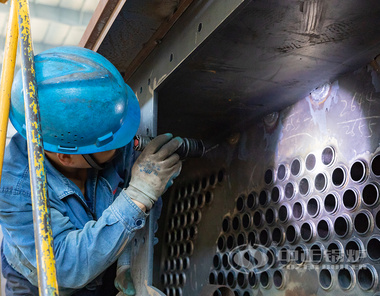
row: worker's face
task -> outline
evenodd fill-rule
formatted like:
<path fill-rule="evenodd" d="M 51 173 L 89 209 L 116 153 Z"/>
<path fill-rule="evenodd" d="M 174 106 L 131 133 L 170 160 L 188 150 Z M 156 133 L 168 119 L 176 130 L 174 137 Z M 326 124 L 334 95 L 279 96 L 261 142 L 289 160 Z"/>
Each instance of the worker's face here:
<path fill-rule="evenodd" d="M 103 152 L 93 153 L 92 155 L 96 160 L 99 164 L 103 164 L 113 159 L 114 156 L 116 152 L 115 148 L 114 150 L 105 151 Z"/>
<path fill-rule="evenodd" d="M 54 153 L 46 151 L 45 152 L 49 159 L 53 161 L 55 163 L 65 167 L 76 168 L 91 168 L 91 167 L 86 161 L 83 157 L 82 155 L 76 155 L 68 154 Z M 116 154 L 116 150 L 111 150 L 107 151 L 94 153 L 91 155 L 94 157 L 98 164 L 103 164 L 107 162 L 112 160 Z"/>

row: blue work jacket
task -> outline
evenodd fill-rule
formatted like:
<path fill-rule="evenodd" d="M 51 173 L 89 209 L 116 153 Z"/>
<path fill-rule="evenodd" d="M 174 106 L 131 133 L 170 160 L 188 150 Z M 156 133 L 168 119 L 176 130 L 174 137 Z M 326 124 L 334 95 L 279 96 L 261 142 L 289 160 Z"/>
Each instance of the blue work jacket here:
<path fill-rule="evenodd" d="M 127 196 L 123 188 L 129 180 L 134 157 L 131 143 L 121 149 L 118 155 L 106 169 L 100 171 L 89 169 L 89 175 L 86 184 L 86 197 L 76 185 L 62 174 L 45 158 L 45 166 L 50 204 L 51 222 L 54 241 L 54 250 L 56 262 L 57 279 L 61 295 L 70 295 L 75 290 L 86 286 L 90 289 L 101 283 L 101 273 L 115 261 L 126 248 L 137 230 L 145 226 L 147 215 Z M 6 147 L 0 191 L 0 221 L 3 233 L 3 251 L 9 264 L 17 271 L 27 278 L 34 286 L 38 285 L 30 184 L 26 139 L 17 133 Z"/>

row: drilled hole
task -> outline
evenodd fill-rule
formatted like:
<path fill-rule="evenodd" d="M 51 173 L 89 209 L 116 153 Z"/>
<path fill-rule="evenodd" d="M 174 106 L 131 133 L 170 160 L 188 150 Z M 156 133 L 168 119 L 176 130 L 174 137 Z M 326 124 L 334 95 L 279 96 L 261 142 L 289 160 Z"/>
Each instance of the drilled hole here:
<path fill-rule="evenodd" d="M 316 198 L 312 197 L 314 198 L 310 198 L 307 204 L 307 210 L 308 214 L 312 217 L 316 217 L 319 214 L 320 208 L 319 202 Z"/>
<path fill-rule="evenodd" d="M 304 196 L 308 194 L 309 192 L 309 182 L 307 178 L 303 178 L 303 180 L 302 178 L 299 184 L 299 190 L 300 194 Z"/>
<path fill-rule="evenodd" d="M 368 255 L 371 260 L 378 261 L 380 258 L 380 240 L 378 237 L 374 237 L 370 239 L 367 244 L 367 249 Z"/>
<path fill-rule="evenodd" d="M 218 239 L 217 244 L 219 251 L 223 252 L 225 250 L 226 244 L 226 240 L 224 236 L 222 234 Z"/>
<path fill-rule="evenodd" d="M 361 244 L 357 241 L 356 240 L 352 240 L 347 243 L 345 249 L 345 253 L 346 259 L 348 263 L 355 263 L 359 261 L 362 256 L 362 252 L 363 252 Z"/>
<path fill-rule="evenodd" d="M 266 206 L 268 203 L 268 197 L 267 192 L 263 190 L 263 191 L 260 192 L 259 199 L 259 204 L 262 206 Z"/>
<path fill-rule="evenodd" d="M 306 242 L 310 241 L 313 236 L 313 229 L 310 223 L 308 222 L 306 222 L 302 224 L 300 232 L 301 236 L 302 239 Z"/>
<path fill-rule="evenodd" d="M 180 244 L 179 247 L 180 247 L 180 251 L 179 254 L 181 255 L 185 255 L 186 253 L 186 245 L 184 244 Z"/>
<path fill-rule="evenodd" d="M 190 237 L 190 229 L 188 228 L 184 228 L 183 231 L 183 238 L 184 240 L 188 240 Z"/>
<path fill-rule="evenodd" d="M 182 289 L 177 287 L 176 289 L 175 287 L 175 296 L 182 296 L 183 295 L 182 290 Z"/>
<path fill-rule="evenodd" d="M 266 246 L 270 243 L 270 239 L 268 231 L 265 229 L 263 229 L 260 233 L 259 238 L 261 245 Z"/>
<path fill-rule="evenodd" d="M 175 241 L 176 238 L 175 233 L 176 233 L 174 230 L 171 234 L 171 232 L 167 232 L 165 238 L 166 243 L 169 244 Z"/>
<path fill-rule="evenodd" d="M 209 181 L 207 177 L 203 177 L 201 183 L 202 189 L 205 190 L 209 185 Z"/>
<path fill-rule="evenodd" d="M 247 241 L 246 234 L 244 233 L 239 233 L 238 237 L 237 238 L 237 242 L 238 246 L 246 245 Z"/>
<path fill-rule="evenodd" d="M 265 271 L 261 273 L 260 276 L 260 282 L 263 287 L 266 288 L 269 286 L 269 274 Z"/>
<path fill-rule="evenodd" d="M 272 188 L 271 194 L 271 198 L 274 203 L 278 203 L 280 200 L 280 191 L 279 187 L 276 186 Z"/>
<path fill-rule="evenodd" d="M 363 201 L 367 206 L 372 207 L 377 205 L 379 201 L 379 192 L 378 188 L 375 184 L 369 183 L 371 184 L 368 184 L 364 187 L 362 195 L 363 197 Z"/>
<path fill-rule="evenodd" d="M 241 272 L 239 272 L 237 276 L 237 280 L 238 286 L 244 289 L 247 285 L 248 284 L 248 280 L 246 274 Z"/>
<path fill-rule="evenodd" d="M 187 188 L 183 186 L 183 188 L 182 186 L 180 190 L 181 196 L 183 198 L 187 196 Z"/>
<path fill-rule="evenodd" d="M 379 230 L 380 228 L 380 210 L 378 213 L 377 211 L 376 218 L 376 225 Z"/>
<path fill-rule="evenodd" d="M 300 202 L 296 202 L 295 204 L 294 202 L 293 209 L 293 215 L 296 220 L 298 220 L 302 218 L 303 216 L 303 207 L 301 203 Z"/>
<path fill-rule="evenodd" d="M 285 179 L 286 175 L 286 168 L 284 164 L 280 164 L 282 165 L 279 165 L 277 172 L 277 179 L 281 181 L 283 181 Z"/>
<path fill-rule="evenodd" d="M 310 250 L 310 254 L 311 262 L 314 264 L 320 264 L 322 262 L 323 256 L 323 251 L 321 245 L 317 244 L 315 244 L 311 246 Z"/>
<path fill-rule="evenodd" d="M 227 285 L 233 288 L 233 286 L 234 288 L 236 283 L 235 276 L 235 272 L 231 271 L 227 274 Z"/>
<path fill-rule="evenodd" d="M 343 290 L 348 290 L 352 287 L 353 283 L 353 277 L 354 275 L 351 269 L 344 268 L 338 271 L 338 282 L 340 286 Z"/>
<path fill-rule="evenodd" d="M 166 274 L 162 274 L 161 277 L 161 281 L 162 285 L 167 285 L 168 281 L 167 276 Z"/>
<path fill-rule="evenodd" d="M 343 195 L 343 204 L 347 210 L 354 210 L 356 207 L 358 203 L 358 195 L 356 191 L 357 190 L 349 189 L 345 191 Z"/>
<path fill-rule="evenodd" d="M 262 220 L 262 213 L 260 211 L 256 211 L 254 214 L 253 218 L 253 222 L 256 227 L 260 227 L 261 226 L 263 221 Z"/>
<path fill-rule="evenodd" d="M 335 233 L 340 237 L 344 237 L 348 234 L 350 225 L 350 222 L 347 217 L 345 217 L 341 216 L 343 217 L 339 217 L 335 220 L 334 227 Z"/>
<path fill-rule="evenodd" d="M 220 271 L 218 274 L 217 281 L 219 285 L 224 285 L 225 283 L 225 276 L 224 272 Z"/>
<path fill-rule="evenodd" d="M 274 223 L 275 219 L 275 214 L 273 209 L 271 208 L 267 209 L 267 210 L 265 214 L 265 218 L 268 225 L 270 225 Z"/>
<path fill-rule="evenodd" d="M 371 227 L 371 220 L 370 213 L 364 212 L 360 212 L 355 216 L 354 223 L 354 227 L 357 233 L 361 234 L 362 235 L 368 233 Z"/>
<path fill-rule="evenodd" d="M 332 284 L 332 274 L 330 270 L 326 269 L 322 269 L 319 275 L 319 282 L 322 288 L 326 290 L 330 288 L 331 288 Z"/>
<path fill-rule="evenodd" d="M 279 261 L 281 265 L 285 265 L 289 264 L 292 259 L 291 253 L 289 249 L 285 247 L 283 248 L 281 248 L 278 254 Z"/>
<path fill-rule="evenodd" d="M 301 265 L 305 263 L 307 259 L 307 254 L 305 248 L 302 246 L 296 246 L 294 256 L 296 264 Z"/>
<path fill-rule="evenodd" d="M 244 229 L 246 229 L 250 228 L 251 224 L 251 215 L 249 213 L 245 213 L 242 218 L 242 225 Z"/>
<path fill-rule="evenodd" d="M 202 23 L 199 23 L 198 26 L 197 31 L 200 32 L 201 32 L 203 26 Z"/>
<path fill-rule="evenodd" d="M 188 269 L 190 265 L 190 261 L 189 257 L 185 257 L 184 259 L 183 257 L 183 268 L 184 270 Z"/>
<path fill-rule="evenodd" d="M 254 246 L 256 243 L 256 233 L 252 231 L 252 233 L 251 231 L 248 235 L 248 243 L 252 246 Z"/>
<path fill-rule="evenodd" d="M 213 285 L 217 283 L 216 281 L 216 277 L 217 277 L 215 273 L 213 272 L 212 271 L 209 275 L 209 282 L 212 286 Z"/>
<path fill-rule="evenodd" d="M 213 187 L 214 186 L 215 186 L 217 182 L 217 178 L 215 174 L 211 174 L 209 178 L 209 185 Z"/>
<path fill-rule="evenodd" d="M 272 239 L 274 244 L 279 245 L 283 242 L 283 231 L 279 228 L 277 227 L 273 229 L 272 234 Z"/>
<path fill-rule="evenodd" d="M 360 160 L 358 160 L 351 166 L 350 173 L 351 179 L 355 182 L 359 183 L 363 181 L 365 181 L 364 180 L 366 176 L 366 166 L 364 162 Z"/>
<path fill-rule="evenodd" d="M 232 234 L 228 236 L 226 245 L 229 250 L 232 250 L 235 246 L 235 238 Z"/>
<path fill-rule="evenodd" d="M 314 185 L 316 190 L 321 192 L 325 190 L 327 186 L 327 179 L 325 174 L 324 173 L 320 173 L 318 174 L 317 174 L 314 181 Z"/>
<path fill-rule="evenodd" d="M 358 274 L 358 283 L 361 289 L 367 291 L 372 289 L 375 284 L 377 277 L 376 271 L 374 270 L 372 266 L 366 265 L 366 266 L 359 269 Z"/>
<path fill-rule="evenodd" d="M 245 196 L 243 195 L 241 195 L 237 198 L 236 203 L 236 209 L 240 212 L 242 212 L 244 210 L 245 206 Z"/>
<path fill-rule="evenodd" d="M 240 268 L 243 263 L 242 262 L 242 257 L 240 252 L 232 252 L 229 257 L 229 262 L 230 262 L 232 267 L 236 270 Z"/>
<path fill-rule="evenodd" d="M 290 182 L 285 185 L 285 197 L 289 199 L 292 199 L 294 197 L 295 193 L 295 191 L 293 183 Z"/>
<path fill-rule="evenodd" d="M 240 227 L 240 218 L 239 216 L 235 216 L 232 221 L 232 227 L 234 231 L 237 231 Z"/>
<path fill-rule="evenodd" d="M 314 154 L 309 154 L 306 158 L 305 162 L 306 168 L 307 170 L 311 171 L 315 168 L 316 162 L 316 158 Z"/>
<path fill-rule="evenodd" d="M 183 213 L 180 217 L 180 226 L 184 227 L 185 225 L 186 227 L 187 221 L 187 216 L 184 214 Z"/>
<path fill-rule="evenodd" d="M 252 210 L 256 208 L 257 204 L 257 198 L 256 198 L 257 196 L 255 192 L 251 192 L 248 196 L 246 202 L 248 208 Z"/>
<path fill-rule="evenodd" d="M 252 271 L 252 273 L 251 271 L 248 275 L 248 281 L 250 286 L 252 287 L 256 287 L 257 284 L 257 280 L 256 273 Z"/>
<path fill-rule="evenodd" d="M 295 176 L 298 176 L 300 172 L 301 168 L 301 165 L 300 160 L 296 159 L 294 159 L 291 164 L 291 174 Z"/>
<path fill-rule="evenodd" d="M 192 196 L 190 200 L 190 204 L 191 208 L 195 210 L 198 206 L 197 199 L 195 196 Z"/>
<path fill-rule="evenodd" d="M 200 210 L 196 210 L 195 212 L 194 210 L 194 223 L 196 224 L 200 223 L 202 215 L 201 216 L 201 212 Z"/>
<path fill-rule="evenodd" d="M 334 186 L 339 187 L 343 186 L 346 180 L 346 174 L 345 170 L 341 167 L 339 167 L 335 169 L 332 174 L 332 182 Z"/>
<path fill-rule="evenodd" d="M 338 207 L 338 200 L 336 194 L 332 193 L 329 193 L 325 198 L 324 204 L 326 212 L 330 214 L 332 214 L 336 212 Z"/>
<path fill-rule="evenodd" d="M 376 155 L 372 160 L 371 165 L 371 169 L 373 173 L 376 177 L 379 177 L 380 175 L 380 155 Z"/>
<path fill-rule="evenodd" d="M 338 243 L 334 242 L 332 243 L 330 243 L 327 248 L 327 258 L 328 262 L 330 262 L 334 264 L 336 264 L 341 260 L 342 256 L 341 249 Z"/>
<path fill-rule="evenodd" d="M 288 220 L 289 216 L 288 208 L 284 205 L 282 205 L 279 209 L 279 216 L 278 216 L 280 221 L 284 223 Z"/>
<path fill-rule="evenodd" d="M 298 234 L 298 230 L 293 225 L 289 225 L 286 230 L 286 239 L 292 244 L 296 242 Z"/>
<path fill-rule="evenodd" d="M 323 239 L 327 239 L 330 235 L 330 228 L 329 224 L 326 220 L 322 220 L 318 222 L 317 227 L 317 232 L 320 238 Z"/>
<path fill-rule="evenodd" d="M 284 282 L 283 274 L 280 270 L 276 270 L 273 274 L 273 282 L 276 288 L 279 289 L 283 287 L 283 280 Z"/>
<path fill-rule="evenodd" d="M 266 171 L 264 175 L 264 180 L 265 184 L 267 184 L 268 185 L 272 183 L 273 179 L 273 171 L 270 169 L 266 170 Z"/>
<path fill-rule="evenodd" d="M 322 152 L 322 163 L 327 166 L 329 166 L 334 162 L 335 156 L 335 152 L 333 148 L 331 147 L 326 147 Z"/>
<path fill-rule="evenodd" d="M 213 258 L 213 265 L 215 269 L 219 269 L 221 265 L 221 259 L 220 254 L 215 254 Z"/>
<path fill-rule="evenodd" d="M 229 257 L 228 253 L 224 253 L 226 254 L 223 254 L 222 259 L 222 264 L 225 269 L 231 268 L 230 267 L 229 261 Z"/>

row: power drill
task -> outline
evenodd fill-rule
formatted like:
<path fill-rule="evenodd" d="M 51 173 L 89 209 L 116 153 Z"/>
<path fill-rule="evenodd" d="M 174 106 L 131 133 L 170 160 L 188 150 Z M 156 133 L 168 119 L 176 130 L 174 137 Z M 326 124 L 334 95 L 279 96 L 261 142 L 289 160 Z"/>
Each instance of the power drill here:
<path fill-rule="evenodd" d="M 202 157 L 204 156 L 206 152 L 206 148 L 202 140 L 197 139 L 185 138 L 181 138 L 183 139 L 183 143 L 176 151 L 176 152 L 180 157 L 181 159 L 190 158 L 197 158 Z M 137 135 L 134 138 L 134 150 L 139 151 L 143 151 L 144 149 L 149 143 L 153 138 L 152 137 Z"/>

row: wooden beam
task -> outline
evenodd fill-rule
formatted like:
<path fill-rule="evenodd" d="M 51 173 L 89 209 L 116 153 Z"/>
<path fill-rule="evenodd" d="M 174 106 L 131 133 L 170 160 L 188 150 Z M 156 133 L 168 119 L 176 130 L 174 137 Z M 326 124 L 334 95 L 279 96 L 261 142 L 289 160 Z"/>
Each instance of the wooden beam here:
<path fill-rule="evenodd" d="M 179 4 L 176 10 L 173 14 L 167 21 L 163 22 L 157 30 L 143 47 L 125 71 L 124 80 L 127 81 L 133 74 L 138 68 L 141 64 L 161 41 L 166 35 L 171 28 L 180 17 L 186 10 L 194 0 L 182 0 Z"/>
<path fill-rule="evenodd" d="M 97 51 L 109 30 L 124 4 L 127 0 L 100 0 L 100 1 L 78 45 L 92 50 Z"/>

